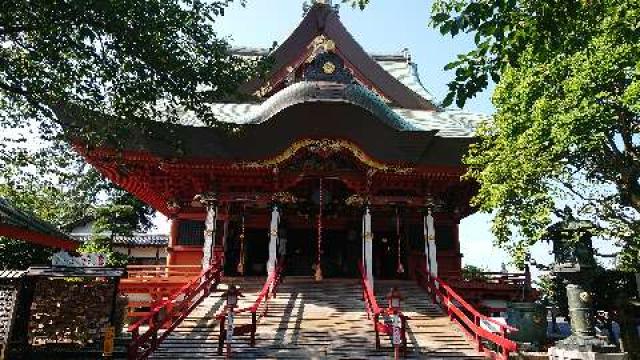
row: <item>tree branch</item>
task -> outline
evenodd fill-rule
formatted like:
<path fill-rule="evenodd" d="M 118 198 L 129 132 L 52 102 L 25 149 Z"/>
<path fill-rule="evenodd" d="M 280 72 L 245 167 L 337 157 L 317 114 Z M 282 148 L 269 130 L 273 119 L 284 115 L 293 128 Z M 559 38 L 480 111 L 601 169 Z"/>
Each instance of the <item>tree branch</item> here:
<path fill-rule="evenodd" d="M 18 87 L 12 86 L 2 82 L 0 82 L 0 89 L 4 90 L 11 93 L 26 97 L 31 97 L 32 94 L 26 90 L 23 89 Z"/>

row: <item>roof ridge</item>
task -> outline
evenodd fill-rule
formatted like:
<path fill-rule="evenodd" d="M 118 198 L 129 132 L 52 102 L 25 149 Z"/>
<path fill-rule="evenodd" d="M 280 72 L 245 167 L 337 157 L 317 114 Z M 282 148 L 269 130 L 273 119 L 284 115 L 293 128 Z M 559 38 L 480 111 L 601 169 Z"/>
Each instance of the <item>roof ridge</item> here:
<path fill-rule="evenodd" d="M 384 61 L 405 62 L 411 60 L 407 58 L 407 53 L 405 52 L 409 50 L 405 48 L 399 51 L 392 52 L 378 51 L 367 52 L 368 55 L 377 61 Z M 263 47 L 241 46 L 232 46 L 229 50 L 231 54 L 235 55 L 244 56 L 267 56 L 274 49 Z"/>

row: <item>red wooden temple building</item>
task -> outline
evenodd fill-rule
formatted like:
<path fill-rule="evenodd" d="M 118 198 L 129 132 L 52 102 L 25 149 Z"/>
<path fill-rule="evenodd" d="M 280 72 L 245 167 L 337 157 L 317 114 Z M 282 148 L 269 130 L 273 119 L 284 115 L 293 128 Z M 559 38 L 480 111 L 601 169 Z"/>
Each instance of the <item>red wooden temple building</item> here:
<path fill-rule="evenodd" d="M 474 139 L 473 133 L 483 115 L 443 109 L 422 84 L 408 52 L 389 55 L 369 55 L 344 27 L 335 8 L 318 0 L 308 8 L 303 20 L 286 41 L 269 54 L 274 64 L 266 80 L 255 79 L 241 87 L 251 102 L 212 104 L 220 121 L 235 124 L 237 131 L 208 127 L 194 115 L 185 114 L 179 124 L 155 123 L 148 126 L 172 137 L 166 142 L 132 128 L 124 142 L 127 148 L 117 151 L 109 146 L 93 149 L 77 146 L 88 161 L 107 177 L 171 219 L 168 265 L 198 265 L 209 261 L 212 251 L 223 255 L 226 275 L 261 275 L 273 269 L 277 261 L 286 261 L 286 274 L 320 278 L 357 276 L 358 264 L 362 260 L 371 279 L 407 277 L 414 266 L 423 266 L 443 278 L 458 279 L 461 274 L 460 241 L 474 241 L 458 237 L 460 220 L 474 212 L 469 203 L 477 184 L 460 179 L 465 172 L 461 159 Z M 59 115 L 66 126 L 83 132 L 83 118 L 64 108 Z M 264 49 L 233 49 L 241 56 L 268 55 Z"/>

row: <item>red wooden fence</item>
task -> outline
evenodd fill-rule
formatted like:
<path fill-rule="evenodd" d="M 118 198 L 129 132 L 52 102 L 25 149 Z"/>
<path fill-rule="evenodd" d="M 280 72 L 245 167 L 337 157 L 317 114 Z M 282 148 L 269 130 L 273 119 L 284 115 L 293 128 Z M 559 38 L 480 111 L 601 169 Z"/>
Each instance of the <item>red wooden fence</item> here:
<path fill-rule="evenodd" d="M 221 269 L 220 262 L 216 261 L 212 266 L 202 272 L 198 277 L 193 279 L 178 291 L 174 293 L 167 299 L 156 304 L 148 315 L 129 326 L 128 330 L 132 335 L 132 339 L 128 349 L 128 360 L 146 359 L 158 348 L 164 339 L 217 287 L 220 281 Z"/>

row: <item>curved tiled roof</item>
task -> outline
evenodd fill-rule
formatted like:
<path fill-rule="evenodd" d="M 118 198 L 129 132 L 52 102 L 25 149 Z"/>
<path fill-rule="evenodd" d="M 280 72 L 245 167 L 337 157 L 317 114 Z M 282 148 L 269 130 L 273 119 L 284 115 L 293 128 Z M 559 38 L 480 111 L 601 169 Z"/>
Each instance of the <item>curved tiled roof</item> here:
<path fill-rule="evenodd" d="M 213 113 L 219 121 L 238 125 L 259 124 L 265 122 L 270 118 L 287 107 L 300 103 L 317 101 L 330 102 L 343 102 L 355 104 L 369 111 L 386 124 L 399 130 L 408 131 L 430 131 L 437 130 L 437 136 L 448 138 L 472 138 L 479 123 L 490 118 L 483 114 L 449 110 L 439 111 L 415 110 L 399 108 L 390 108 L 377 96 L 361 86 L 333 84 L 320 89 L 317 84 L 309 82 L 300 82 L 287 87 L 261 104 L 249 103 L 218 103 L 210 105 Z M 192 114 L 184 113 L 180 121 L 180 125 L 196 127 L 204 127 L 209 126 Z"/>
<path fill-rule="evenodd" d="M 360 106 L 373 114 L 384 123 L 394 128 L 401 130 L 416 130 L 413 126 L 395 113 L 377 96 L 362 86 L 355 84 L 342 84 L 326 82 L 312 82 L 304 81 L 291 85 L 272 96 L 264 102 L 251 114 L 251 118 L 245 123 L 250 124 L 259 124 L 266 121 L 279 112 L 293 105 L 309 102 L 319 101 L 328 102 L 345 102 Z"/>
<path fill-rule="evenodd" d="M 7 199 L 0 198 L 0 225 L 7 225 L 23 229 L 35 233 L 55 237 L 67 241 L 71 241 L 71 238 L 53 225 L 39 218 L 34 215 L 18 209 L 11 204 Z"/>
<path fill-rule="evenodd" d="M 404 59 L 403 61 L 391 60 L 377 60 L 378 64 L 391 75 L 411 90 L 430 102 L 435 103 L 439 103 L 436 99 L 421 82 L 417 68 L 417 64 Z"/>

